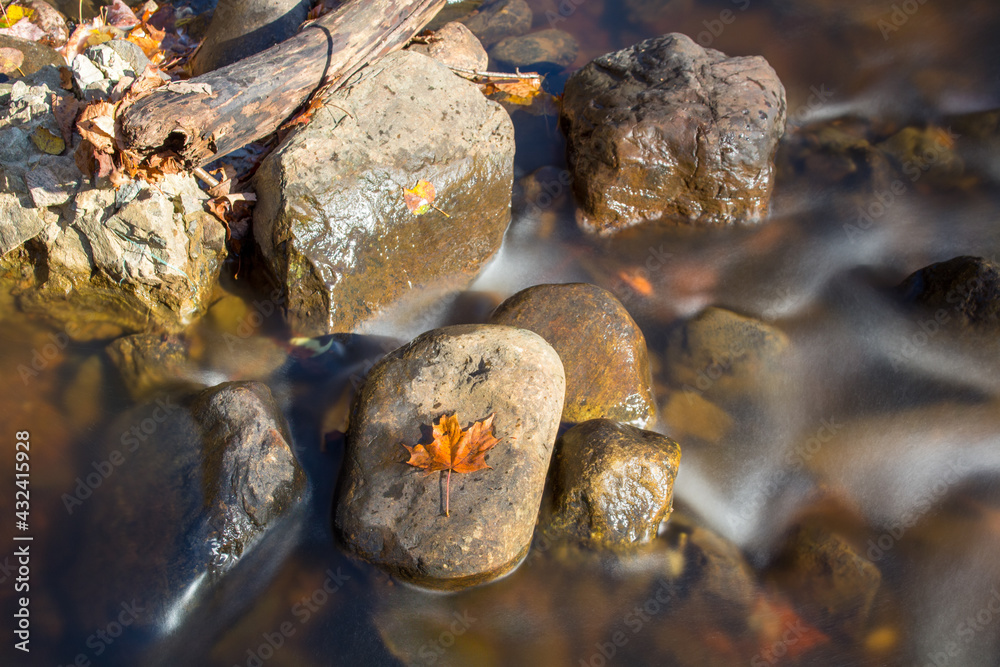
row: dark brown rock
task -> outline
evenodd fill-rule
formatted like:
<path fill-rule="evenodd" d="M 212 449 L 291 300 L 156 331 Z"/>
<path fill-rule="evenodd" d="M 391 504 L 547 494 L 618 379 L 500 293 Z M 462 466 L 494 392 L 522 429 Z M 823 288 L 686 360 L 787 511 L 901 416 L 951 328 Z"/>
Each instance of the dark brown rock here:
<path fill-rule="evenodd" d="M 335 524 L 348 550 L 404 579 L 433 588 L 457 589 L 494 579 L 514 569 L 527 552 L 533 533 L 563 402 L 565 381 L 559 356 L 542 338 L 529 331 L 493 325 L 462 325 L 429 331 L 383 358 L 370 372 L 353 413 L 335 513 Z M 502 440 L 486 456 L 491 469 L 450 476 L 450 516 L 444 515 L 444 473 L 429 474 L 406 464 L 408 454 L 402 444 L 428 443 L 431 425 L 445 415 L 455 415 L 463 428 L 494 413 L 493 434 Z"/>
<path fill-rule="evenodd" d="M 673 487 L 681 457 L 681 447 L 667 436 L 604 419 L 595 419 L 578 425 L 566 432 L 558 442 L 555 462 L 553 509 L 550 525 L 554 533 L 567 535 L 586 545 L 598 548 L 630 547 L 649 542 L 655 538 L 660 524 L 672 511 Z"/>
<path fill-rule="evenodd" d="M 192 73 L 196 76 L 232 63 L 260 52 L 294 35 L 306 19 L 311 3 L 305 0 L 219 0 L 203 40 L 191 63 Z"/>
<path fill-rule="evenodd" d="M 1000 331 L 1000 266 L 993 262 L 979 257 L 961 256 L 946 261 L 930 265 L 917 271 L 904 280 L 898 288 L 904 300 L 940 314 L 939 322 L 957 324 L 962 328 L 993 333 Z"/>
<path fill-rule="evenodd" d="M 20 79 L 30 76 L 41 69 L 50 66 L 58 67 L 65 65 L 65 60 L 52 48 L 30 41 L 6 35 L 0 35 L 0 48 L 13 48 L 24 54 L 24 60 L 20 65 L 20 73 L 16 70 L 8 75 L 11 79 Z M 21 72 L 25 73 L 23 78 Z"/>
<path fill-rule="evenodd" d="M 477 37 L 463 24 L 459 22 L 450 22 L 441 27 L 426 38 L 426 43 L 418 42 L 412 43 L 407 49 L 429 56 L 447 66 L 479 71 L 487 70 L 489 62 L 488 55 Z"/>
<path fill-rule="evenodd" d="M 504 301 L 492 315 L 490 322 L 527 329 L 538 333 L 555 348 L 563 362 L 567 377 L 566 399 L 562 418 L 564 422 L 578 423 L 597 418 L 605 418 L 644 427 L 654 420 L 656 411 L 647 349 L 644 336 L 625 308 L 610 292 L 589 283 L 539 285 L 525 289 Z"/>
<path fill-rule="evenodd" d="M 782 549 L 769 567 L 767 575 L 785 593 L 795 600 L 808 620 L 819 627 L 834 628 L 841 632 L 855 635 L 865 630 L 881 581 L 881 571 L 845 538 L 821 525 L 810 522 L 798 525 L 791 530 Z"/>
<path fill-rule="evenodd" d="M 427 56 L 403 50 L 380 59 L 361 80 L 332 95 L 323 111 L 264 160 L 254 180 L 258 201 L 254 214 L 254 235 L 271 272 L 288 291 L 287 316 L 293 332 L 305 336 L 355 331 L 365 322 L 388 310 L 416 313 L 446 293 L 466 287 L 489 258 L 499 249 L 510 215 L 514 143 L 511 119 L 499 105 L 484 98 L 478 88 Z M 450 216 L 433 209 L 418 218 L 406 208 L 402 189 L 413 187 L 419 178 L 429 180 L 436 188 L 435 205 Z"/>
<path fill-rule="evenodd" d="M 784 130 L 786 107 L 784 89 L 773 70 L 762 57 L 729 58 L 719 51 L 703 49 L 686 36 L 674 33 L 649 40 L 592 61 L 567 81 L 560 118 L 567 138 L 567 151 L 580 211 L 577 218 L 584 229 L 605 234 L 645 221 L 669 218 L 709 225 L 756 223 L 766 215 L 773 184 L 773 158 Z"/>
<path fill-rule="evenodd" d="M 726 309 L 711 307 L 687 322 L 670 336 L 665 356 L 668 377 L 675 388 L 704 396 L 710 400 L 729 401 L 752 398 L 762 392 L 773 390 L 780 383 L 783 359 L 789 348 L 788 337 L 777 329 L 761 321 L 734 313 Z"/>
<path fill-rule="evenodd" d="M 532 11 L 525 0 L 487 0 L 470 16 L 461 20 L 480 40 L 484 46 L 489 47 L 508 36 L 524 34 L 531 28 L 533 16 Z"/>
<path fill-rule="evenodd" d="M 524 35 L 506 38 L 499 42 L 489 52 L 493 58 L 514 68 L 538 70 L 562 69 L 572 64 L 575 60 L 579 51 L 579 44 L 571 34 L 557 29 L 548 29 Z"/>
<path fill-rule="evenodd" d="M 188 358 L 187 346 L 177 335 L 137 334 L 119 338 L 108 345 L 105 349 L 112 362 L 117 368 L 126 387 L 133 399 L 148 396 L 152 393 L 181 383 L 183 376 L 192 372 L 193 368 Z"/>

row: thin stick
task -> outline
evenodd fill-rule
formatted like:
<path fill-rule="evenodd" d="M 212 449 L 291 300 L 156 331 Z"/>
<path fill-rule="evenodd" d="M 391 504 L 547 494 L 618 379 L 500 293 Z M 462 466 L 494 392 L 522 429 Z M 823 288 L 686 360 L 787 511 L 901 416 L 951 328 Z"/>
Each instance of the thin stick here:
<path fill-rule="evenodd" d="M 446 517 L 450 517 L 450 485 L 451 469 L 449 468 L 447 472 L 446 489 Z"/>
<path fill-rule="evenodd" d="M 461 68 L 453 66 L 447 66 L 454 72 L 459 75 L 469 75 L 462 78 L 493 79 L 508 80 L 531 79 L 542 79 L 541 75 L 536 72 L 521 73 L 517 70 L 513 73 L 502 72 L 480 71 Z"/>
<path fill-rule="evenodd" d="M 194 168 L 192 173 L 198 178 L 208 185 L 210 189 L 217 186 L 221 183 L 205 170 L 201 167 Z"/>

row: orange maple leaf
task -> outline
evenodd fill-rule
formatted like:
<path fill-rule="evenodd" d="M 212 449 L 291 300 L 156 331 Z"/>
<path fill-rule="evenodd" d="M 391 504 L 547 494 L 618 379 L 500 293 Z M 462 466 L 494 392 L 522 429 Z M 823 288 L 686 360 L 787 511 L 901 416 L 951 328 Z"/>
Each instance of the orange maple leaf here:
<path fill-rule="evenodd" d="M 460 473 L 467 473 L 490 468 L 485 459 L 486 453 L 500 442 L 492 433 L 493 413 L 483 421 L 473 423 L 469 429 L 463 431 L 456 415 L 441 416 L 438 424 L 433 425 L 433 442 L 427 445 L 418 444 L 411 447 L 401 443 L 411 456 L 405 463 L 423 469 L 428 473 L 447 470 L 445 515 L 450 517 L 450 479 L 452 471 Z"/>

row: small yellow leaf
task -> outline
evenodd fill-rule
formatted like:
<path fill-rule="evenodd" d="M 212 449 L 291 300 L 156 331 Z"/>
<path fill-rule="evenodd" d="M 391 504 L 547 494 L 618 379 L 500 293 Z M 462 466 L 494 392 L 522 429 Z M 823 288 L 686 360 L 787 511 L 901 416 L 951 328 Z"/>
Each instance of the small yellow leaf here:
<path fill-rule="evenodd" d="M 20 50 L 13 48 L 5 47 L 0 49 L 0 74 L 10 74 L 16 71 L 24 61 L 24 54 Z"/>
<path fill-rule="evenodd" d="M 65 142 L 61 136 L 54 134 L 44 127 L 38 126 L 31 136 L 32 141 L 39 150 L 51 155 L 59 155 L 64 151 L 66 146 Z"/>
<path fill-rule="evenodd" d="M 11 5 L 6 7 L 5 16 L 0 15 L 0 29 L 9 28 L 13 26 L 23 18 L 30 19 L 34 12 L 34 10 L 16 5 Z"/>
<path fill-rule="evenodd" d="M 435 196 L 435 189 L 432 183 L 426 180 L 420 179 L 413 188 L 404 190 L 404 201 L 408 209 L 415 215 L 419 216 L 428 212 L 432 207 Z"/>

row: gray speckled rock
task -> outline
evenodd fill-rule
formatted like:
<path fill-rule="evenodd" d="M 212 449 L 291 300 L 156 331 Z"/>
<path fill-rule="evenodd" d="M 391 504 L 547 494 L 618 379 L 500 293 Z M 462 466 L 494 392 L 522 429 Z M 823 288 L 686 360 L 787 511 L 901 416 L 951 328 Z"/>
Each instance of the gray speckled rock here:
<path fill-rule="evenodd" d="M 479 39 L 463 24 L 459 22 L 449 22 L 434 32 L 427 43 L 413 43 L 406 49 L 427 55 L 448 66 L 480 71 L 488 69 L 488 56 Z"/>
<path fill-rule="evenodd" d="M 288 286 L 287 316 L 292 329 L 299 335 L 311 336 L 358 331 L 364 323 L 389 310 L 404 309 L 415 313 L 446 293 L 466 287 L 489 258 L 499 249 L 510 215 L 514 143 L 511 119 L 499 105 L 484 98 L 478 88 L 426 55 L 405 51 L 388 55 L 365 69 L 359 80 L 331 96 L 326 107 L 263 162 L 254 179 L 258 200 L 254 215 L 254 235 L 269 268 L 280 284 Z M 419 217 L 406 209 L 403 190 L 412 187 L 420 178 L 431 182 L 437 191 L 434 204 L 451 217 L 433 209 Z"/>
<path fill-rule="evenodd" d="M 786 106 L 784 88 L 773 70 L 761 56 L 730 58 L 718 51 L 702 48 L 682 34 L 674 33 L 648 40 L 592 61 L 567 80 L 561 115 L 575 191 L 581 208 L 578 220 L 584 229 L 605 234 L 648 220 L 670 218 L 702 224 L 721 225 L 757 222 L 766 215 L 774 179 L 773 159 L 785 125 Z"/>
<path fill-rule="evenodd" d="M 562 408 L 565 381 L 559 356 L 541 337 L 529 331 L 494 325 L 460 325 L 427 332 L 383 358 L 372 370 L 355 406 L 339 488 L 335 524 L 348 550 L 402 578 L 429 587 L 455 589 L 488 581 L 511 571 L 525 555 L 531 540 Z M 486 456 L 490 469 L 451 476 L 450 516 L 444 516 L 444 473 L 427 474 L 405 463 L 409 456 L 402 444 L 429 443 L 430 426 L 443 415 L 456 414 L 463 429 L 495 413 L 492 433 L 501 440 Z"/>
<path fill-rule="evenodd" d="M 611 548 L 629 547 L 648 542 L 655 538 L 660 524 L 672 511 L 673 484 L 677 474 L 681 456 L 680 446 L 666 436 L 604 419 L 595 419 L 578 425 L 566 432 L 559 440 L 555 464 L 553 511 L 549 524 L 555 533 L 567 535 L 589 546 Z"/>

